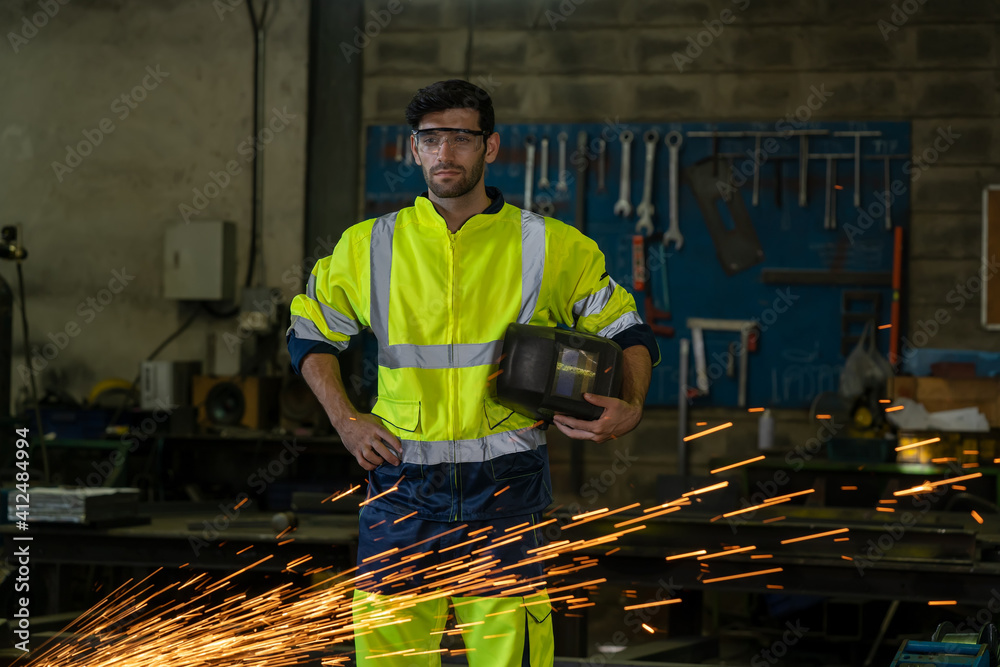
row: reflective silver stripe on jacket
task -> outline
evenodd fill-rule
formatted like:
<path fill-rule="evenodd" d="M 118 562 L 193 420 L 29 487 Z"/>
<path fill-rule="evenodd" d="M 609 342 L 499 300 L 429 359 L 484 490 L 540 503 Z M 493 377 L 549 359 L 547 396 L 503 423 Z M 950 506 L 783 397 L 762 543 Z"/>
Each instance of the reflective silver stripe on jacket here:
<path fill-rule="evenodd" d="M 451 441 L 423 441 L 400 439 L 402 446 L 402 462 L 411 464 L 432 465 L 444 463 L 483 463 L 501 456 L 518 452 L 532 451 L 546 444 L 545 433 L 533 427 L 518 430 L 489 435 L 482 438 Z"/>
<path fill-rule="evenodd" d="M 544 270 L 545 252 L 545 229 L 543 217 L 527 210 L 522 210 L 521 230 L 522 234 L 522 303 L 517 322 L 521 324 L 528 324 L 535 310 L 540 293 Z"/>
<path fill-rule="evenodd" d="M 371 233 L 371 307 L 370 318 L 371 328 L 379 342 L 379 365 L 393 369 L 413 367 L 430 369 L 463 368 L 496 363 L 502 347 L 502 341 L 448 345 L 423 345 L 407 344 L 387 345 L 393 240 L 396 212 L 377 219 Z M 517 321 L 524 324 L 530 322 L 539 298 L 544 269 L 545 251 L 545 229 L 543 216 L 522 210 L 521 223 L 522 255 L 522 288 L 521 305 Z"/>
<path fill-rule="evenodd" d="M 314 322 L 305 317 L 294 315 L 291 318 L 291 325 L 286 333 L 294 332 L 297 338 L 303 340 L 310 340 L 322 342 L 332 345 L 341 351 L 348 347 L 349 341 L 337 341 L 331 340 L 322 334 Z"/>
<path fill-rule="evenodd" d="M 326 325 L 331 331 L 349 336 L 357 335 L 362 329 L 357 321 L 343 314 L 331 307 L 323 303 L 317 298 L 316 287 L 316 276 L 311 274 L 307 283 L 306 290 L 306 296 L 311 299 L 319 306 L 324 318 Z"/>
<path fill-rule="evenodd" d="M 613 279 L 609 278 L 609 284 L 604 288 L 576 302 L 573 307 L 573 314 L 576 319 L 599 314 L 608 304 L 617 285 Z"/>
<path fill-rule="evenodd" d="M 631 311 L 626 313 L 599 331 L 598 335 L 603 337 L 610 338 L 630 327 L 643 323 L 637 312 Z"/>

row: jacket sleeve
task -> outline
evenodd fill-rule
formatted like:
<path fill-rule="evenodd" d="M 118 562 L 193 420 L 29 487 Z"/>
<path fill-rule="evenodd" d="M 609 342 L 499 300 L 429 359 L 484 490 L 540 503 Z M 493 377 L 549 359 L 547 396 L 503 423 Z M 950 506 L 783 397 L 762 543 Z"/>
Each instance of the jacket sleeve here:
<path fill-rule="evenodd" d="M 639 345 L 647 347 L 654 366 L 660 362 L 659 349 L 651 329 L 639 316 L 634 299 L 628 291 L 612 279 L 606 269 L 605 257 L 595 242 L 575 229 L 563 223 L 555 223 L 548 234 L 545 273 L 550 282 L 554 297 L 550 303 L 550 308 L 557 321 L 578 330 L 612 339 L 623 348 Z"/>
<path fill-rule="evenodd" d="M 286 335 L 292 366 L 296 373 L 300 373 L 301 364 L 306 355 L 312 353 L 328 353 L 337 354 L 347 348 L 350 338 L 368 325 L 366 297 L 363 280 L 368 273 L 360 259 L 359 252 L 364 244 L 350 230 L 342 236 L 330 256 L 320 259 L 313 268 L 308 280 L 305 293 L 295 296 L 290 307 L 291 323 Z"/>

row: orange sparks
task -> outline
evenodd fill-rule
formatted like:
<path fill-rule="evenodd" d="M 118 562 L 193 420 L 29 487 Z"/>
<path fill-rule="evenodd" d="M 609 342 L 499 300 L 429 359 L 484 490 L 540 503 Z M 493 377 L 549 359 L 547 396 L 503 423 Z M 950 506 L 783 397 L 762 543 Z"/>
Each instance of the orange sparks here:
<path fill-rule="evenodd" d="M 348 490 L 343 492 L 339 494 L 335 494 L 321 501 L 322 503 L 329 502 L 334 502 L 353 493 L 356 490 L 360 489 L 360 485 L 352 485 Z"/>
<path fill-rule="evenodd" d="M 736 548 L 704 555 L 698 557 L 697 560 L 701 561 L 718 557 L 755 550 L 757 546 L 747 546 L 749 547 Z"/>
<path fill-rule="evenodd" d="M 958 604 L 956 600 L 937 600 L 935 601 L 929 601 L 928 604 L 930 606 L 949 606 Z"/>
<path fill-rule="evenodd" d="M 283 536 L 290 530 L 292 529 L 292 526 L 288 526 L 278 534 L 275 537 L 275 539 L 279 539 Z"/>
<path fill-rule="evenodd" d="M 245 503 L 249 502 L 249 497 L 244 497 L 238 504 L 234 506 L 234 510 L 238 509 L 244 505 Z"/>
<path fill-rule="evenodd" d="M 963 463 L 962 466 L 964 468 L 972 468 L 979 467 L 979 463 L 975 462 L 977 463 Z"/>
<path fill-rule="evenodd" d="M 879 325 L 878 328 L 880 330 L 888 329 L 892 327 L 892 323 L 888 324 Z"/>
<path fill-rule="evenodd" d="M 832 415 L 828 414 L 818 414 L 814 417 L 817 419 L 824 420 L 832 419 Z"/>
<path fill-rule="evenodd" d="M 499 370 L 494 373 L 488 376 L 487 381 L 491 380 L 498 376 L 504 371 L 500 370 Z"/>
<path fill-rule="evenodd" d="M 685 498 L 692 496 L 698 495 L 726 487 L 730 483 L 726 481 L 691 491 L 686 493 L 681 496 Z"/>
<path fill-rule="evenodd" d="M 600 509 L 573 516 L 572 515 L 571 520 L 575 521 L 584 518 L 601 514 L 608 512 L 609 508 L 605 507 Z"/>
<path fill-rule="evenodd" d="M 709 434 L 714 433 L 733 426 L 733 422 L 727 422 L 727 423 L 684 437 L 683 440 L 685 442 L 698 438 L 702 437 Z"/>
<path fill-rule="evenodd" d="M 895 499 L 882 499 L 878 501 L 881 504 L 897 504 L 899 500 Z"/>
<path fill-rule="evenodd" d="M 835 538 L 834 541 L 835 542 L 849 541 L 851 539 L 848 537 L 844 537 L 842 538 Z"/>
<path fill-rule="evenodd" d="M 853 558 L 845 555 L 841 555 L 841 558 L 848 561 L 853 561 Z"/>
<path fill-rule="evenodd" d="M 766 559 L 773 558 L 773 554 L 752 554 L 750 559 Z"/>
<path fill-rule="evenodd" d="M 785 588 L 781 585 L 769 584 L 766 587 L 769 589 L 783 590 Z"/>
<path fill-rule="evenodd" d="M 393 485 L 390 489 L 365 500 L 359 503 L 359 507 L 364 506 L 377 499 L 397 490 L 399 486 Z"/>
<path fill-rule="evenodd" d="M 882 404 L 886 404 L 891 403 L 891 399 L 879 399 L 879 403 Z"/>
<path fill-rule="evenodd" d="M 295 541 L 295 538 L 290 538 L 288 539 L 277 543 L 277 546 L 282 546 L 290 543 Z"/>
<path fill-rule="evenodd" d="M 936 437 L 930 439 L 898 447 L 895 448 L 895 451 L 902 451 L 938 442 L 942 439 L 940 437 Z"/>
<path fill-rule="evenodd" d="M 642 623 L 642 627 L 648 632 L 651 634 L 655 633 L 655 631 L 652 627 L 645 623 Z"/>
<path fill-rule="evenodd" d="M 756 457 L 722 467 L 710 471 L 710 474 L 714 474 L 752 463 L 755 462 L 760 461 L 765 459 L 765 455 L 761 455 Z"/>
<path fill-rule="evenodd" d="M 762 407 L 754 407 L 756 408 L 752 408 L 748 409 L 748 412 L 751 413 L 764 412 L 766 408 Z"/>
<path fill-rule="evenodd" d="M 892 513 L 893 512 L 895 512 L 895 509 L 890 507 L 883 507 L 879 506 L 881 507 L 875 507 L 876 511 Z"/>
<path fill-rule="evenodd" d="M 962 491 L 967 491 L 967 487 L 963 485 L 954 485 L 953 484 L 952 489 Z"/>
<path fill-rule="evenodd" d="M 895 406 L 888 408 L 885 409 L 885 412 L 892 412 L 899 411 L 903 410 L 905 406 L 899 405 L 901 406 Z"/>
<path fill-rule="evenodd" d="M 706 584 L 729 580 L 759 576 L 783 571 L 782 567 L 739 574 L 722 577 L 708 579 L 704 579 L 702 583 Z"/>
<path fill-rule="evenodd" d="M 709 423 L 707 422 L 698 422 L 697 421 L 696 426 L 705 426 Z"/>
<path fill-rule="evenodd" d="M 858 490 L 858 486 L 841 486 L 841 490 L 844 491 L 854 491 Z"/>
<path fill-rule="evenodd" d="M 250 545 L 237 552 L 237 555 L 239 555 L 253 548 L 253 545 Z"/>
<path fill-rule="evenodd" d="M 926 482 L 922 485 L 899 491 L 894 492 L 894 496 L 910 495 L 917 494 L 929 491 L 938 486 L 950 484 L 961 481 L 981 477 L 983 473 L 979 472 L 968 475 L 942 480 L 935 482 Z"/>
<path fill-rule="evenodd" d="M 411 513 L 399 518 L 394 520 L 393 524 L 397 524 L 411 517 L 416 515 L 419 511 L 413 511 Z"/>
<path fill-rule="evenodd" d="M 980 524 L 983 524 L 984 522 L 983 518 L 974 510 L 972 510 L 971 513 L 972 517 Z"/>
<path fill-rule="evenodd" d="M 626 611 L 632 610 L 667 605 L 681 602 L 681 598 L 673 598 L 664 600 L 651 602 L 626 606 L 622 609 Z"/>
<path fill-rule="evenodd" d="M 787 540 L 782 540 L 781 544 L 786 544 L 819 538 L 831 535 L 844 533 L 850 531 L 847 527 L 834 530 L 795 538 L 791 538 Z"/>
<path fill-rule="evenodd" d="M 535 422 L 530 428 L 536 428 L 541 425 L 544 424 L 544 420 L 539 420 Z"/>
<path fill-rule="evenodd" d="M 775 517 L 763 520 L 762 523 L 770 523 L 779 521 L 784 520 L 788 517 L 784 516 L 778 516 L 780 517 Z"/>
<path fill-rule="evenodd" d="M 965 455 L 977 456 L 979 455 L 979 451 L 977 450 L 964 450 L 963 453 Z"/>
<path fill-rule="evenodd" d="M 941 464 L 951 462 L 957 462 L 957 458 L 953 457 L 942 457 L 940 458 L 933 458 L 931 461 L 936 464 Z"/>
<path fill-rule="evenodd" d="M 493 494 L 494 497 L 498 496 L 508 490 L 509 490 L 510 486 L 509 485 L 507 486 Z"/>
<path fill-rule="evenodd" d="M 701 550 L 667 556 L 665 560 L 669 561 L 693 556 L 697 556 L 708 553 L 705 549 L 701 549 Z"/>
<path fill-rule="evenodd" d="M 616 548 L 612 549 L 604 554 L 605 556 L 609 556 L 615 553 L 621 549 L 620 547 L 614 547 Z"/>

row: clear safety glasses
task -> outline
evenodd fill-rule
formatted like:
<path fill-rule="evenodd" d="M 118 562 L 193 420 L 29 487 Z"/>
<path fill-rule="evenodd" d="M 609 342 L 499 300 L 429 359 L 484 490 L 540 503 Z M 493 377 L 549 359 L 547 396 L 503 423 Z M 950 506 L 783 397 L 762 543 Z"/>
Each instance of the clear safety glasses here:
<path fill-rule="evenodd" d="M 486 131 L 481 131 L 456 128 L 433 128 L 422 130 L 414 130 L 412 133 L 415 138 L 418 152 L 424 155 L 437 155 L 442 147 L 446 142 L 451 152 L 459 154 L 477 152 L 482 146 Z"/>

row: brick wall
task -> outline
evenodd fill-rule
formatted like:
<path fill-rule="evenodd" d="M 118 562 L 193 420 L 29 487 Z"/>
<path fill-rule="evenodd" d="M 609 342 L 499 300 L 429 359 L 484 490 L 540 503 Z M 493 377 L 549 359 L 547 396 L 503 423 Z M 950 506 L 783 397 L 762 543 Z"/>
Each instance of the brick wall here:
<path fill-rule="evenodd" d="M 675 0 L 479 0 L 473 3 L 462 0 L 399 0 L 390 19 L 364 50 L 363 118 L 366 123 L 401 123 L 403 108 L 418 87 L 442 78 L 467 77 L 491 82 L 498 119 L 502 123 L 591 121 L 617 116 L 630 121 L 778 121 L 804 102 L 815 85 L 834 93 L 810 120 L 911 120 L 914 155 L 931 148 L 940 128 L 951 128 L 958 139 L 913 180 L 907 297 L 910 328 L 944 307 L 952 318 L 928 346 L 1000 350 L 1000 337 L 980 329 L 978 295 L 959 309 L 947 300 L 948 292 L 974 275 L 980 264 L 980 201 L 983 185 L 1000 182 L 1000 130 L 997 126 L 1000 3 L 977 0 Z M 390 0 L 368 0 L 365 13 L 389 11 Z M 705 45 L 699 55 L 688 40 L 699 40 Z"/>

